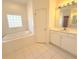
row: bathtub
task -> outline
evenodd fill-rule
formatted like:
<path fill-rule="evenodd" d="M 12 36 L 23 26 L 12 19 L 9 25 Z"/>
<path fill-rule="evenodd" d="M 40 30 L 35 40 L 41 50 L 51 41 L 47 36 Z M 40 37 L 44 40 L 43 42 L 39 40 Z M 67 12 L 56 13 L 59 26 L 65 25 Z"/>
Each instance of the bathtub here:
<path fill-rule="evenodd" d="M 5 43 L 7 42 L 16 40 L 21 38 L 28 37 L 33 35 L 34 34 L 28 31 L 24 31 L 22 32 L 15 33 L 11 34 L 8 34 L 3 37 L 2 42 Z"/>
<path fill-rule="evenodd" d="M 22 32 L 21 32 L 13 34 L 9 34 L 4 37 L 3 38 L 2 45 L 2 49 L 3 57 L 7 55 L 9 55 L 17 51 L 18 50 L 22 49 L 27 48 L 35 43 L 36 39 L 35 41 L 35 37 L 33 33 L 26 31 Z"/>

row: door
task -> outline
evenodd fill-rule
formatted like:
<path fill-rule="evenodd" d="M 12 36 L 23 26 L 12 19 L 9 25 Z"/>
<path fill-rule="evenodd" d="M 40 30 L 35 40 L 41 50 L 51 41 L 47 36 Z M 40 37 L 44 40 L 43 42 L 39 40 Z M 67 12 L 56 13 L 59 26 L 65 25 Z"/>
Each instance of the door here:
<path fill-rule="evenodd" d="M 35 11 L 35 30 L 36 38 L 37 42 L 43 43 L 47 43 L 48 41 L 48 31 L 47 26 L 48 28 L 48 22 L 47 24 L 48 20 L 48 15 L 47 17 L 48 13 L 47 15 L 47 9 L 38 9 L 36 10 Z"/>

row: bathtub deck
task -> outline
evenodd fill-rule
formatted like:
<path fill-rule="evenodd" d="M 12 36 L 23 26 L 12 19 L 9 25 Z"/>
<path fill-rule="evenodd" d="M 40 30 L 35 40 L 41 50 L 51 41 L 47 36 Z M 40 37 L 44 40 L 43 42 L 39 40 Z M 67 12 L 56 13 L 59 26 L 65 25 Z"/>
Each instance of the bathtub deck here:
<path fill-rule="evenodd" d="M 50 45 L 43 44 L 39 44 L 35 43 L 35 44 L 31 46 L 28 48 L 21 49 L 17 51 L 16 51 L 12 54 L 8 55 L 2 58 L 5 59 L 75 59 L 77 58 L 69 54 L 58 49 L 56 49 L 58 48 Z"/>

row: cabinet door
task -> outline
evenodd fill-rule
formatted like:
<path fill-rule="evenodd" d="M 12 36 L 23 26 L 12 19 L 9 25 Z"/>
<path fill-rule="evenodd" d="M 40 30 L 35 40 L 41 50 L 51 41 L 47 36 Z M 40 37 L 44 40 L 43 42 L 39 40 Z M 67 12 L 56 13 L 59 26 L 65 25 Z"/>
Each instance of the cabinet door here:
<path fill-rule="evenodd" d="M 76 35 L 68 34 L 63 34 L 62 40 L 61 43 L 62 41 L 61 46 L 62 48 L 75 55 L 76 55 L 76 47 L 77 49 L 76 45 L 77 41 L 76 43 Z"/>
<path fill-rule="evenodd" d="M 61 44 L 61 37 L 59 32 L 51 31 L 50 34 L 50 42 L 58 46 L 62 45 Z"/>

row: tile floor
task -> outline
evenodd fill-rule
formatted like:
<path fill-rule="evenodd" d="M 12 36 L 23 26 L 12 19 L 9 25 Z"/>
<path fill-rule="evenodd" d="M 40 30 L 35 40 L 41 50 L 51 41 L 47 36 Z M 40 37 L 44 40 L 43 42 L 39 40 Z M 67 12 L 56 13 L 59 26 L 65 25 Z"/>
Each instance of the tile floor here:
<path fill-rule="evenodd" d="M 21 49 L 17 51 L 16 50 L 13 54 L 9 55 L 3 59 L 75 59 L 77 58 L 59 49 L 56 48 L 58 47 L 53 46 L 46 44 L 48 45 L 44 44 L 35 44 L 33 45 L 28 48 Z"/>

